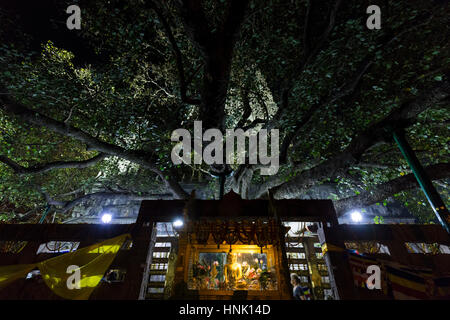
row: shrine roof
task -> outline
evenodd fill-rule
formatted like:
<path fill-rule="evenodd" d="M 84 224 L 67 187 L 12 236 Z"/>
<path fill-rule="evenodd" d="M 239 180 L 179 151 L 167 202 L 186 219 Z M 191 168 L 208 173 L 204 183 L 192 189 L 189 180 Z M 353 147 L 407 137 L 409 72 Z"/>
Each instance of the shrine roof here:
<path fill-rule="evenodd" d="M 270 201 L 263 199 L 250 200 L 242 199 L 236 193 L 232 192 L 227 194 L 220 200 L 202 200 L 198 199 L 182 200 L 148 200 L 142 201 L 139 215 L 142 220 L 159 219 L 159 221 L 172 221 L 174 218 L 183 216 L 184 209 L 186 208 L 188 212 L 188 216 L 194 219 L 203 218 L 229 218 L 252 217 L 269 217 L 270 211 Z M 273 204 L 279 217 L 283 219 L 288 219 L 302 221 L 335 221 L 336 214 L 331 200 L 310 200 L 288 199 L 283 199 L 279 200 L 273 200 Z"/>

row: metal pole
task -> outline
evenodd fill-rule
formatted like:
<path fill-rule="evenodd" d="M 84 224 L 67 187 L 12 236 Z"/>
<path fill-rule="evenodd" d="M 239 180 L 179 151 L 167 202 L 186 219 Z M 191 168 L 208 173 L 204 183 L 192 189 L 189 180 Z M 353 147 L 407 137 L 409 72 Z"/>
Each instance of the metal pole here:
<path fill-rule="evenodd" d="M 450 234 L 450 217 L 449 212 L 436 189 L 433 185 L 431 180 L 428 176 L 405 137 L 404 130 L 399 131 L 394 131 L 393 134 L 394 139 L 413 172 L 421 188 L 425 194 L 434 212 L 443 228 Z"/>
<path fill-rule="evenodd" d="M 50 210 L 51 206 L 49 205 L 47 205 L 45 212 L 43 214 L 40 219 L 38 223 L 41 224 L 43 223 L 47 215 Z"/>

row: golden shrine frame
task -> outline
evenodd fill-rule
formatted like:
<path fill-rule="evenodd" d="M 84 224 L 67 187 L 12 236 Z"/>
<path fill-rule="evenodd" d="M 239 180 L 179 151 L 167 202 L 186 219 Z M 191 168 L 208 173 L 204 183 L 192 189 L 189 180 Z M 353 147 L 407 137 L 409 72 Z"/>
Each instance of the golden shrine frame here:
<path fill-rule="evenodd" d="M 231 246 L 231 253 L 230 246 L 224 246 L 218 249 L 216 245 L 194 245 L 190 246 L 188 254 L 189 258 L 189 262 L 185 267 L 185 280 L 189 290 L 200 290 L 217 294 L 221 291 L 248 290 L 251 291 L 272 291 L 278 289 L 278 285 L 279 273 L 275 259 L 274 246 L 270 245 L 262 249 L 255 245 L 249 245 L 237 244 Z"/>

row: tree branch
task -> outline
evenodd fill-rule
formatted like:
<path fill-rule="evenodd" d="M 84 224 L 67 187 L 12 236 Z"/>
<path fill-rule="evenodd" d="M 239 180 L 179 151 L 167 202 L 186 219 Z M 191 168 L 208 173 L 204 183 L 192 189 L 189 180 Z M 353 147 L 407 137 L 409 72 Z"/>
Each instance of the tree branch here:
<path fill-rule="evenodd" d="M 249 95 L 249 91 L 247 87 L 243 87 L 245 88 L 241 89 L 241 96 L 243 104 L 243 114 L 240 120 L 237 125 L 238 128 L 242 128 L 247 121 L 247 119 L 251 116 L 252 110 L 250 104 Z"/>
<path fill-rule="evenodd" d="M 22 214 L 18 214 L 18 221 L 25 221 L 37 211 L 40 210 L 45 209 L 46 206 L 39 206 L 32 209 L 27 212 Z"/>
<path fill-rule="evenodd" d="M 345 169 L 357 163 L 365 151 L 374 144 L 383 141 L 391 141 L 391 133 L 394 128 L 405 128 L 413 124 L 416 118 L 419 114 L 432 106 L 436 105 L 450 97 L 450 82 L 447 78 L 440 85 L 411 101 L 405 103 L 399 108 L 391 112 L 387 117 L 371 126 L 352 139 L 348 147 L 342 152 L 334 157 L 323 162 L 317 166 L 305 171 L 298 175 L 292 180 L 281 185 L 275 188 L 274 195 L 278 198 L 292 198 L 303 193 L 312 185 L 324 179 L 335 175 L 338 170 Z"/>
<path fill-rule="evenodd" d="M 303 39 L 305 56 L 309 55 L 311 38 L 312 20 L 311 16 L 313 1 L 309 0 L 307 2 L 307 8 L 305 20 L 304 27 Z"/>
<path fill-rule="evenodd" d="M 333 202 L 339 217 L 351 209 L 364 207 L 386 199 L 393 195 L 402 191 L 413 189 L 419 187 L 419 185 L 413 173 L 400 177 L 394 179 L 376 186 L 369 191 L 365 191 L 356 196 L 346 198 L 339 200 Z M 441 163 L 426 167 L 425 169 L 431 180 L 436 180 L 450 177 L 450 163 Z"/>
<path fill-rule="evenodd" d="M 300 132 L 302 128 L 308 123 L 316 111 L 322 107 L 331 104 L 340 99 L 351 94 L 356 88 L 360 82 L 363 76 L 374 62 L 376 50 L 384 50 L 391 44 L 398 40 L 403 35 L 426 24 L 432 19 L 433 15 L 431 13 L 430 15 L 416 19 L 412 22 L 408 22 L 402 25 L 399 32 L 393 35 L 391 33 L 387 33 L 381 40 L 374 51 L 368 54 L 360 64 L 356 71 L 349 81 L 334 91 L 331 95 L 321 99 L 318 103 L 312 106 L 295 126 L 294 131 L 286 135 L 280 149 L 280 163 L 285 163 L 286 161 L 288 149 L 291 143 Z M 340 4 L 337 0 L 331 12 L 329 25 L 322 35 L 323 40 L 321 46 L 322 46 L 332 29 L 335 22 L 335 15 Z M 314 55 L 318 53 L 314 48 L 309 55 Z M 304 65 L 308 64 L 308 57 Z"/>
<path fill-rule="evenodd" d="M 242 127 L 242 130 L 247 131 L 247 130 L 255 127 L 255 126 L 259 124 L 264 124 L 268 122 L 266 120 L 257 118 L 258 119 L 255 119 L 250 123 L 247 125 Z"/>
<path fill-rule="evenodd" d="M 355 166 L 358 167 L 370 168 L 377 169 L 386 169 L 396 167 L 395 165 L 382 164 L 376 163 L 360 162 Z"/>
<path fill-rule="evenodd" d="M 0 96 L 0 108 L 6 112 L 14 115 L 20 119 L 31 124 L 46 128 L 65 136 L 73 138 L 88 145 L 89 150 L 96 150 L 104 154 L 109 155 L 117 156 L 135 163 L 139 164 L 157 174 L 165 183 L 167 187 L 171 189 L 176 197 L 183 199 L 187 198 L 188 195 L 179 184 L 176 180 L 170 177 L 166 178 L 165 174 L 152 162 L 154 152 L 149 152 L 138 150 L 128 150 L 116 145 L 104 142 L 75 127 L 63 123 L 48 117 L 34 110 L 29 109 L 23 105 L 13 101 L 7 96 Z"/>
<path fill-rule="evenodd" d="M 183 63 L 182 55 L 180 50 L 177 44 L 169 24 L 161 11 L 158 7 L 153 1 L 149 1 L 148 3 L 151 8 L 155 11 L 164 28 L 166 35 L 168 38 L 175 56 L 175 59 L 178 72 L 180 87 L 181 98 L 183 102 L 194 105 L 197 105 L 201 103 L 200 99 L 191 98 L 187 96 L 187 90 L 188 84 L 186 81 L 184 68 Z"/>
<path fill-rule="evenodd" d="M 190 36 L 193 41 L 194 45 L 198 48 L 203 55 L 206 56 L 209 49 L 209 44 L 211 41 L 212 35 L 209 28 L 209 25 L 202 7 L 201 0 L 183 0 L 178 2 L 181 15 L 186 30 Z"/>
<path fill-rule="evenodd" d="M 77 161 L 59 161 L 47 163 L 46 164 L 34 165 L 29 167 L 25 167 L 2 155 L 0 155 L 0 162 L 4 163 L 13 169 L 15 173 L 20 175 L 25 174 L 33 174 L 44 173 L 56 169 L 60 169 L 75 168 L 79 169 L 89 167 L 106 158 L 108 155 L 101 153 L 94 157 L 87 160 Z"/>
<path fill-rule="evenodd" d="M 283 140 L 280 150 L 280 164 L 286 163 L 287 159 L 288 149 L 293 140 L 299 135 L 302 129 L 310 120 L 314 114 L 318 110 L 323 106 L 334 102 L 339 99 L 351 94 L 356 88 L 364 75 L 373 63 L 376 51 L 379 50 L 384 50 L 390 45 L 399 39 L 403 35 L 428 23 L 433 18 L 433 14 L 428 14 L 423 17 L 420 17 L 404 24 L 399 28 L 401 31 L 394 35 L 388 32 L 381 40 L 376 49 L 365 58 L 355 72 L 351 80 L 344 84 L 333 92 L 330 96 L 324 97 L 307 111 L 296 125 L 294 131 L 287 134 Z M 267 129 L 273 127 L 275 124 L 287 110 L 289 86 L 283 90 L 282 98 L 282 102 L 274 117 L 266 125 Z M 336 1 L 331 12 L 327 29 L 322 34 L 322 46 L 326 39 L 333 28 L 337 11 L 340 5 L 340 1 Z M 268 183 L 260 185 L 255 197 L 259 197 L 268 190 L 266 189 L 272 187 L 280 180 L 272 177 Z M 303 70 L 310 61 L 309 59 L 303 59 L 299 68 Z M 239 174 L 243 174 L 252 167 L 242 167 Z M 308 7 L 307 16 L 307 20 L 311 20 L 311 7 Z M 379 143 L 385 143 L 385 140 L 379 140 L 369 147 Z M 235 182 L 241 181 L 240 177 L 236 177 Z M 307 37 L 307 32 L 305 28 L 305 33 L 304 37 Z M 310 55 L 316 51 L 310 51 L 309 54 Z M 306 29 L 308 22 L 305 22 Z M 314 5 L 314 1 L 309 4 Z M 341 162 L 337 158 L 337 163 Z M 248 178 L 252 175 L 246 175 Z"/>
<path fill-rule="evenodd" d="M 103 199 L 107 199 L 127 201 L 137 201 L 148 200 L 165 199 L 172 198 L 172 194 L 168 193 L 159 194 L 145 193 L 139 194 L 128 192 L 98 192 L 81 196 L 77 198 L 70 201 L 57 201 L 51 198 L 46 192 L 42 192 L 44 195 L 48 204 L 60 208 L 56 208 L 56 211 L 59 212 L 64 213 L 72 209 L 76 206 L 89 201 Z"/>
<path fill-rule="evenodd" d="M 250 0 L 231 0 L 231 3 L 229 11 L 228 16 L 223 26 L 221 31 L 226 42 L 232 45 L 234 45 L 245 17 L 247 8 Z"/>
<path fill-rule="evenodd" d="M 360 65 L 351 79 L 351 80 L 346 83 L 336 90 L 332 95 L 322 99 L 317 103 L 310 107 L 300 120 L 300 121 L 294 125 L 295 130 L 287 134 L 283 140 L 282 145 L 280 149 L 280 163 L 285 163 L 287 159 L 287 152 L 289 147 L 291 143 L 300 133 L 302 129 L 311 119 L 317 110 L 325 106 L 333 103 L 339 99 L 352 93 L 355 89 L 361 80 L 363 75 L 367 72 L 372 63 L 369 59 L 365 59 Z"/>
<path fill-rule="evenodd" d="M 336 16 L 340 6 L 343 0 L 336 0 L 331 8 L 329 15 L 327 27 L 325 29 L 315 42 L 315 45 L 311 47 L 307 46 L 308 50 L 305 53 L 305 58 L 300 68 L 302 72 L 305 66 L 309 64 L 311 59 L 316 56 L 325 43 L 328 39 L 330 34 L 334 27 L 336 22 Z M 307 40 L 311 43 L 310 39 Z M 309 16 L 308 20 L 311 20 Z"/>
<path fill-rule="evenodd" d="M 204 129 L 213 128 L 224 129 L 225 125 L 225 105 L 231 69 L 234 47 L 238 37 L 240 28 L 245 15 L 249 0 L 232 0 L 230 4 L 227 17 L 223 25 L 216 27 L 219 31 L 213 34 L 209 29 L 207 20 L 200 0 L 185 0 L 180 2 L 180 11 L 186 29 L 193 43 L 199 50 L 204 59 L 205 64 L 204 66 L 203 83 L 201 93 L 200 117 L 203 122 Z"/>

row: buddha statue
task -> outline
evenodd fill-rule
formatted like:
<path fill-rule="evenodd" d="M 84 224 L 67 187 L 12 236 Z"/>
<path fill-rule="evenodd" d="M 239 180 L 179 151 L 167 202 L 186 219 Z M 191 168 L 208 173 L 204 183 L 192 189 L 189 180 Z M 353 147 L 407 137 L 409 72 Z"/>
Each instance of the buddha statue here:
<path fill-rule="evenodd" d="M 224 279 L 226 284 L 233 286 L 237 282 L 242 279 L 243 274 L 242 273 L 242 266 L 238 263 L 237 262 L 237 255 L 230 252 L 228 252 L 226 260 L 227 258 L 226 263 L 224 267 Z"/>

